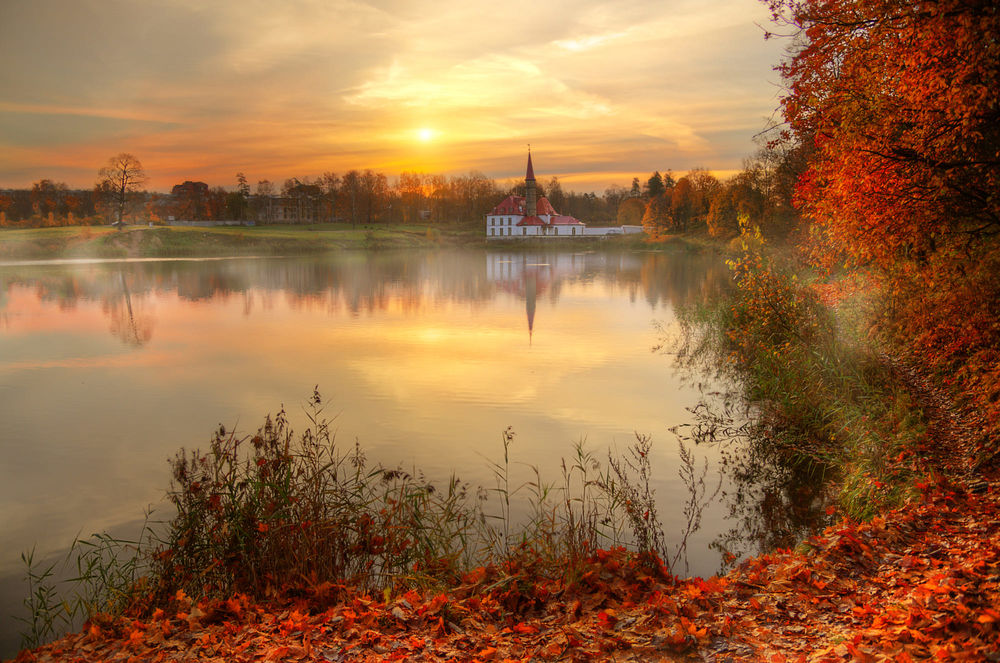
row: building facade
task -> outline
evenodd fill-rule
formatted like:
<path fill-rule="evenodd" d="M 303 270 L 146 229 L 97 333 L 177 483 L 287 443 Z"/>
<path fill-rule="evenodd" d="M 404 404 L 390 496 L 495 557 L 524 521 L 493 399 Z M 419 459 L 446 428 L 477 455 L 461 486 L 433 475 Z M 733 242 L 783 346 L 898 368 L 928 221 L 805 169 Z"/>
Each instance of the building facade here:
<path fill-rule="evenodd" d="M 544 196 L 537 196 L 537 186 L 533 171 L 531 156 L 529 151 L 525 181 L 525 197 L 511 195 L 499 203 L 486 217 L 486 235 L 487 239 L 542 237 L 584 236 L 586 225 L 573 217 L 559 214 Z"/>

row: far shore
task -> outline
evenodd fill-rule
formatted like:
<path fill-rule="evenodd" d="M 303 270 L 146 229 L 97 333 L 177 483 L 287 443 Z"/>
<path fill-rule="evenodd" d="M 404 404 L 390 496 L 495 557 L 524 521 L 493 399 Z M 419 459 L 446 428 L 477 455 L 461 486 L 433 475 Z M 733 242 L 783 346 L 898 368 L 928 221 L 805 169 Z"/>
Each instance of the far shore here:
<path fill-rule="evenodd" d="M 293 226 L 283 225 L 202 227 L 130 225 L 121 230 L 105 226 L 75 226 L 28 229 L 0 229 L 0 260 L 106 259 L 310 255 L 342 250 L 377 250 L 454 248 L 520 250 L 595 250 L 599 249 L 650 250 L 678 243 L 702 245 L 702 242 L 676 238 L 663 242 L 649 243 L 644 235 L 603 237 L 488 240 L 478 228 L 441 225 L 385 225 L 317 224 Z"/>

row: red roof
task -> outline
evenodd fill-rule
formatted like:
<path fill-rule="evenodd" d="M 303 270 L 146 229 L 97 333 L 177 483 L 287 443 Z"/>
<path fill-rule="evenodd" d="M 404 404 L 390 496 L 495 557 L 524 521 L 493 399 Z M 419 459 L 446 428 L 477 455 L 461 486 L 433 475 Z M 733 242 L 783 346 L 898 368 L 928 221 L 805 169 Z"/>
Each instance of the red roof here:
<path fill-rule="evenodd" d="M 525 180 L 535 180 L 532 164 L 530 152 L 529 150 L 528 158 L 526 175 Z"/>
<path fill-rule="evenodd" d="M 520 226 L 546 226 L 547 224 L 541 219 L 537 216 L 527 216 L 515 225 Z"/>
<path fill-rule="evenodd" d="M 564 215 L 556 215 L 551 218 L 549 223 L 552 225 L 584 225 L 579 220 L 573 217 Z"/>
<path fill-rule="evenodd" d="M 520 196 L 511 195 L 506 198 L 497 205 L 490 213 L 490 215 L 522 215 L 526 213 L 525 204 L 525 198 Z M 536 214 L 556 215 L 557 213 L 549 201 L 544 197 L 539 197 L 536 202 Z"/>
<path fill-rule="evenodd" d="M 495 207 L 491 213 L 493 215 L 514 214 L 512 215 L 524 214 L 524 208 L 525 198 L 512 195 L 506 198 Z"/>
<path fill-rule="evenodd" d="M 549 201 L 544 197 L 540 197 L 536 202 L 536 213 L 540 215 L 543 214 L 553 215 L 557 214 L 557 213 Z"/>

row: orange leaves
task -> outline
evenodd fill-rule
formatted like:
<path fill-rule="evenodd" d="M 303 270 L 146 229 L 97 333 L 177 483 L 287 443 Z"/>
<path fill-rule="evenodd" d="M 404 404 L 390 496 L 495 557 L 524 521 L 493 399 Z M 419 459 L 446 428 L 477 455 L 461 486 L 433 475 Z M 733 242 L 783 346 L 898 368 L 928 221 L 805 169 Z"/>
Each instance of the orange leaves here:
<path fill-rule="evenodd" d="M 297 594 L 261 605 L 239 595 L 226 601 L 193 601 L 182 592 L 174 596 L 169 610 L 154 611 L 149 620 L 88 624 L 88 631 L 57 643 L 64 655 L 52 647 L 36 652 L 38 659 L 51 662 L 74 660 L 171 660 L 181 653 L 190 659 L 263 661 L 470 660 L 494 663 L 537 660 L 661 660 L 678 654 L 722 660 L 783 662 L 957 659 L 984 660 L 995 648 L 1000 627 L 1000 517 L 1000 497 L 994 487 L 975 497 L 941 485 L 928 488 L 926 499 L 863 525 L 840 524 L 810 542 L 809 553 L 781 552 L 749 560 L 723 578 L 652 581 L 635 585 L 631 558 L 618 552 L 594 555 L 594 583 L 569 586 L 546 584 L 547 601 L 539 601 L 538 581 L 483 584 L 485 571 L 470 578 L 477 581 L 437 593 L 405 592 L 387 603 L 343 587 L 332 605 L 327 595 Z M 510 591 L 529 598 L 505 608 Z M 617 576 L 606 570 L 609 560 L 621 564 Z M 396 619 L 395 608 L 408 618 Z"/>
<path fill-rule="evenodd" d="M 516 633 L 523 635 L 533 635 L 539 633 L 539 626 L 534 625 L 521 622 L 516 624 L 511 629 Z"/>
<path fill-rule="evenodd" d="M 618 620 L 615 610 L 610 609 L 600 611 L 597 615 L 597 618 L 606 629 L 613 627 Z"/>

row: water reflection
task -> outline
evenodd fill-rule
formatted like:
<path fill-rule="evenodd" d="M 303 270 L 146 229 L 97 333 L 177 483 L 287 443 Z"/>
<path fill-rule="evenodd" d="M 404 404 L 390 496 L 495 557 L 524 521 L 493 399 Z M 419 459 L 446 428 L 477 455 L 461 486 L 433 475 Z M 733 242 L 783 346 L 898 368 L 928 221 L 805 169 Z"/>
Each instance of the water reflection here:
<path fill-rule="evenodd" d="M 340 253 L 324 257 L 0 266 L 0 452 L 0 508 L 5 526 L 0 532 L 0 576 L 17 572 L 17 554 L 37 544 L 40 557 L 58 551 L 75 537 L 126 524 L 161 499 L 168 480 L 166 462 L 181 447 L 202 446 L 220 423 L 247 432 L 284 403 L 293 418 L 317 384 L 331 404 L 341 442 L 360 441 L 373 462 L 419 468 L 434 478 L 457 472 L 474 486 L 493 485 L 487 460 L 497 458 L 498 433 L 513 425 L 519 442 L 512 450 L 515 472 L 535 464 L 546 477 L 557 477 L 561 460 L 581 438 L 601 458 L 609 447 L 627 445 L 638 431 L 653 436 L 656 499 L 668 538 L 684 531 L 688 490 L 677 478 L 677 449 L 667 427 L 687 419 L 700 394 L 678 377 L 670 362 L 649 352 L 658 337 L 653 321 L 672 327 L 676 307 L 700 301 L 727 283 L 725 267 L 717 256 L 679 253 L 465 252 Z M 700 530 L 687 540 L 692 573 L 709 574 L 719 567 L 708 545 L 728 529 L 721 506 L 707 507 Z M 699 451 L 699 465 L 718 456 L 713 450 Z"/>
<path fill-rule="evenodd" d="M 109 331 L 123 342 L 138 347 L 150 342 L 157 321 L 150 305 L 157 295 L 172 294 L 188 302 L 226 302 L 239 297 L 244 316 L 273 309 L 275 294 L 282 294 L 294 309 L 361 315 L 393 309 L 412 314 L 442 302 L 485 303 L 505 293 L 525 302 L 527 341 L 532 338 L 538 298 L 557 304 L 567 284 L 600 282 L 603 288 L 613 294 L 624 293 L 632 303 L 641 297 L 654 309 L 666 305 L 672 308 L 710 296 L 725 278 L 713 256 L 621 253 L 527 253 L 431 256 L 408 253 L 374 254 L 370 253 L 342 254 L 335 260 L 238 259 L 222 261 L 146 261 L 142 262 L 0 267 L 0 315 L 10 325 L 9 293 L 16 289 L 30 289 L 39 302 L 54 303 L 62 313 L 75 310 L 80 301 L 99 301 L 109 321 Z"/>

